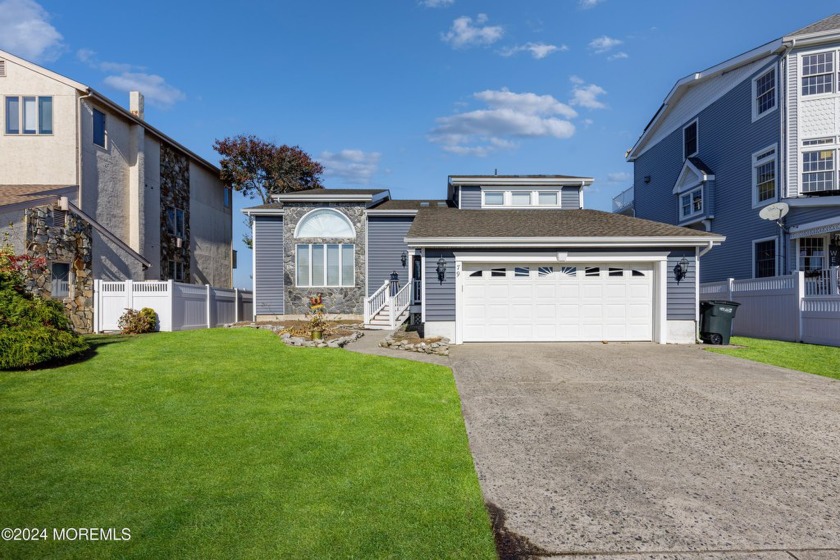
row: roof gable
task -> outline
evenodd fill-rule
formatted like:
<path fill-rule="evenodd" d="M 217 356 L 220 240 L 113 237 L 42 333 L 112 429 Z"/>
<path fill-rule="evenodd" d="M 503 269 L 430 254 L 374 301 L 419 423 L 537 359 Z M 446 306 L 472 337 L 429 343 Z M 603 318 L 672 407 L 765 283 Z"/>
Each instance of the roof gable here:
<path fill-rule="evenodd" d="M 840 14 L 834 14 L 793 32 L 787 35 L 786 37 L 799 37 L 803 36 L 836 31 L 840 31 Z"/>
<path fill-rule="evenodd" d="M 686 160 L 671 193 L 677 194 L 697 186 L 703 182 L 710 180 L 714 180 L 715 176 L 707 166 L 698 158 L 693 157 Z"/>

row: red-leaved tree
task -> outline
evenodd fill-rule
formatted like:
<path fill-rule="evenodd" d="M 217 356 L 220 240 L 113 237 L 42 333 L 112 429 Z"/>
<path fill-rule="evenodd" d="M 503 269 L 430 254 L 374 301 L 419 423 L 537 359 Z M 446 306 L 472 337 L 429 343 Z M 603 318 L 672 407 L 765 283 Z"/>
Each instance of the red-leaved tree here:
<path fill-rule="evenodd" d="M 277 145 L 251 135 L 239 135 L 215 141 L 214 148 L 221 156 L 221 179 L 225 185 L 251 198 L 260 198 L 265 205 L 271 201 L 271 195 L 322 187 L 320 179 L 324 169 L 322 165 L 297 146 Z"/>

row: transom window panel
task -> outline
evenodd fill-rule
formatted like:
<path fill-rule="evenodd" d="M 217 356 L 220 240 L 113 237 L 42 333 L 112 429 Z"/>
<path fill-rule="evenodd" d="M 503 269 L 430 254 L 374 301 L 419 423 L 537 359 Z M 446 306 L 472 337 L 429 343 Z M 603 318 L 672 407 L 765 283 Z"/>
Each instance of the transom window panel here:
<path fill-rule="evenodd" d="M 698 129 L 697 122 L 696 120 L 683 129 L 684 143 L 684 159 L 695 155 L 698 151 Z"/>
<path fill-rule="evenodd" d="M 506 269 L 504 268 L 494 268 L 492 269 L 491 270 L 491 277 L 505 277 L 506 275 Z"/>
<path fill-rule="evenodd" d="M 560 274 L 564 276 L 571 277 L 569 276 L 573 277 L 576 276 L 577 271 L 576 267 L 565 266 L 560 268 L 559 273 Z"/>
<path fill-rule="evenodd" d="M 608 269 L 608 275 L 612 277 L 624 276 L 623 275 L 623 269 L 621 268 L 612 268 L 612 267 Z"/>
<path fill-rule="evenodd" d="M 504 192 L 484 192 L 484 201 L 485 205 L 490 206 L 500 206 L 504 205 Z"/>
<path fill-rule="evenodd" d="M 552 192 L 540 191 L 538 194 L 538 204 L 542 206 L 556 206 L 558 203 L 558 192 Z"/>
<path fill-rule="evenodd" d="M 5 106 L 5 133 L 13 135 L 21 134 L 29 135 L 53 134 L 53 114 L 52 97 L 45 97 L 25 96 L 21 97 L 13 96 L 7 96 Z"/>
<path fill-rule="evenodd" d="M 355 285 L 355 244 L 297 244 L 296 249 L 296 285 L 300 287 L 351 287 Z"/>
<path fill-rule="evenodd" d="M 753 161 L 754 171 L 753 175 L 754 185 L 754 203 L 760 203 L 776 199 L 776 152 L 774 147 L 754 156 Z"/>
<path fill-rule="evenodd" d="M 771 277 L 776 275 L 776 242 L 774 238 L 766 241 L 756 242 L 754 246 L 754 256 L 755 260 L 754 267 L 754 272 L 755 278 Z"/>
<path fill-rule="evenodd" d="M 321 208 L 313 211 L 305 215 L 300 221 L 297 226 L 295 234 L 295 238 L 355 238 L 355 229 L 349 219 L 339 211 L 327 208 Z"/>
<path fill-rule="evenodd" d="M 529 277 L 530 275 L 530 268 L 528 267 L 515 267 L 514 272 L 515 270 L 515 277 Z"/>
<path fill-rule="evenodd" d="M 600 268 L 598 267 L 585 267 L 585 276 L 590 277 L 596 276 L 600 276 Z"/>
<path fill-rule="evenodd" d="M 802 56 L 802 81 L 801 93 L 803 96 L 834 92 L 834 79 L 833 69 L 834 57 L 834 52 L 824 52 Z"/>
<path fill-rule="evenodd" d="M 681 195 L 680 199 L 681 207 L 681 217 L 684 218 L 692 216 L 700 213 L 703 211 L 702 188 L 698 188 Z"/>
<path fill-rule="evenodd" d="M 776 96 L 775 89 L 776 77 L 775 69 L 772 69 L 756 79 L 755 84 L 755 97 L 756 115 L 759 116 L 776 107 Z"/>
<path fill-rule="evenodd" d="M 482 205 L 485 207 L 527 207 L 531 206 L 548 207 L 560 207 L 562 204 L 560 193 L 560 189 L 543 190 L 529 189 L 511 189 L 507 190 L 482 190 Z"/>
<path fill-rule="evenodd" d="M 802 188 L 803 192 L 814 192 L 834 190 L 835 181 L 834 172 L 834 150 L 819 150 L 821 151 L 803 152 L 803 159 Z"/>
<path fill-rule="evenodd" d="M 544 266 L 538 268 L 538 276 L 540 277 L 544 277 L 549 276 L 554 273 L 554 268 L 550 266 Z"/>

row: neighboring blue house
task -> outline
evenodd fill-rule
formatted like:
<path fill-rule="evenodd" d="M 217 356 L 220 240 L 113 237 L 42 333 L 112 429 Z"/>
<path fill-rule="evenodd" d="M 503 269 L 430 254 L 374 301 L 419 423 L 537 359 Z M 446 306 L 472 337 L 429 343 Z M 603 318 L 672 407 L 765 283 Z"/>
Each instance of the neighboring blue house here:
<path fill-rule="evenodd" d="M 450 176 L 446 200 L 392 200 L 387 189 L 317 189 L 274 196 L 276 202 L 244 210 L 253 220 L 253 280 L 255 320 L 298 318 L 308 311 L 309 298 L 321 292 L 328 313 L 363 320 L 370 326 L 392 328 L 413 313 L 414 323 L 422 323 L 426 336 L 446 336 L 456 343 L 491 341 L 643 341 L 694 343 L 698 308 L 697 263 L 699 256 L 725 240 L 720 235 L 583 208 L 583 188 L 592 183 L 592 178 L 565 176 Z"/>
<path fill-rule="evenodd" d="M 725 235 L 726 243 L 703 260 L 700 274 L 702 282 L 783 275 L 801 269 L 809 276 L 826 275 L 830 266 L 836 266 L 840 233 L 840 183 L 838 179 L 840 139 L 840 14 L 832 16 L 708 69 L 678 80 L 626 158 L 634 164 L 633 192 L 615 197 L 615 211 Z M 762 219 L 758 213 L 767 205 L 783 202 L 790 208 L 781 228 L 776 222 Z"/>

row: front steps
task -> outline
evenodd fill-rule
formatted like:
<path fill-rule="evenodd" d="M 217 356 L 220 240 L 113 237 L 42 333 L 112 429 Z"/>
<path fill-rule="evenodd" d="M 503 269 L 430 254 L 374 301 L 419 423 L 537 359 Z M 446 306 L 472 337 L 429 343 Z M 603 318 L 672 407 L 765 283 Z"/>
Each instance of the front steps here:
<path fill-rule="evenodd" d="M 393 330 L 390 324 L 389 316 L 390 310 L 390 305 L 386 304 L 369 322 L 365 324 L 365 328 L 373 330 Z M 396 324 L 394 329 L 405 321 L 409 314 L 409 310 L 407 307 L 396 319 Z"/>

